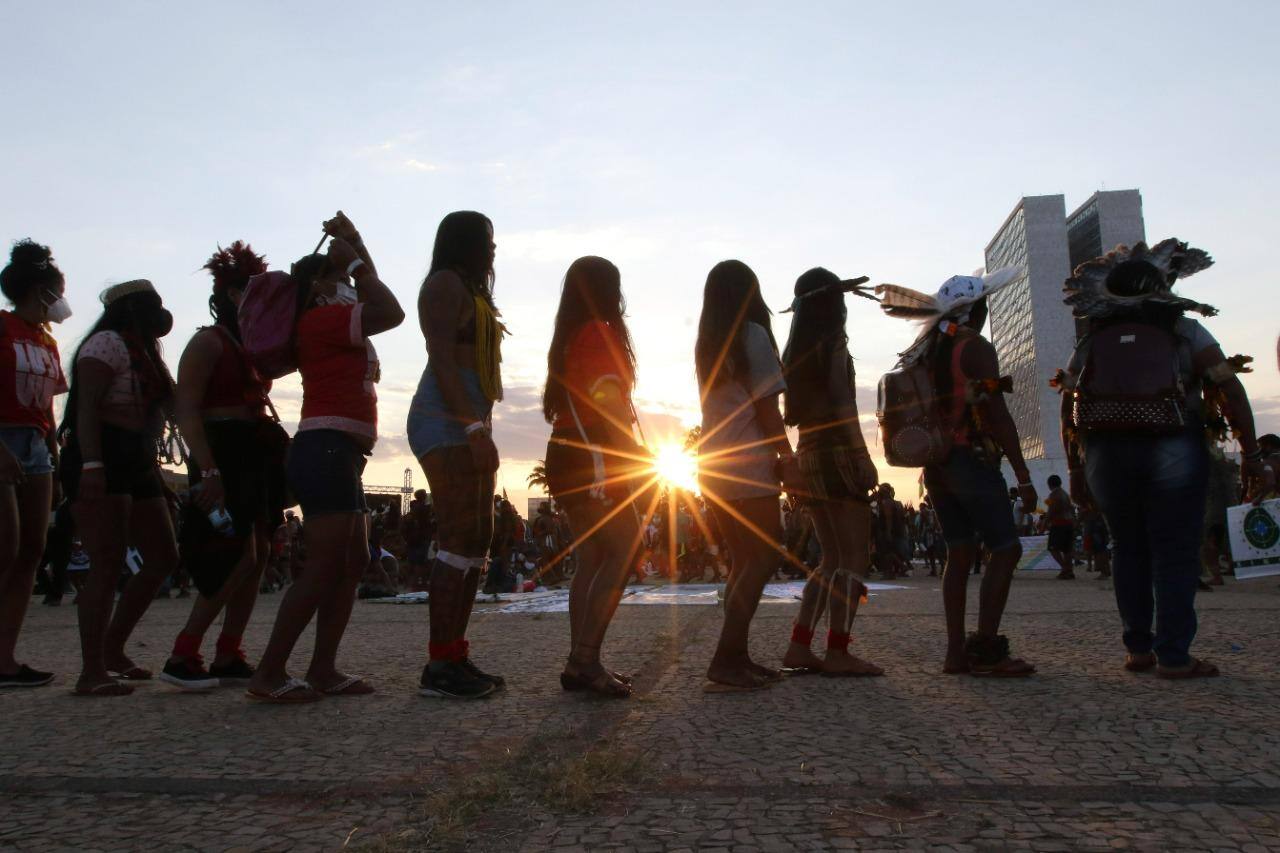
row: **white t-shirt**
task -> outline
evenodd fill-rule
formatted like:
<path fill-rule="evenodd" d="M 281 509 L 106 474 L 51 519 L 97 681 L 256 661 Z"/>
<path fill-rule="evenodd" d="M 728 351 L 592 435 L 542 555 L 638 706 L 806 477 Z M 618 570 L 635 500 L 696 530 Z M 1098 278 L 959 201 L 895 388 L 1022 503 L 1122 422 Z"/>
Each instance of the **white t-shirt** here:
<path fill-rule="evenodd" d="M 704 458 L 699 464 L 699 477 L 702 489 L 713 493 L 722 500 L 735 500 L 780 494 L 775 468 L 777 456 L 772 446 L 764 442 L 765 432 L 757 417 L 754 402 L 774 398 L 787 390 L 781 365 L 764 326 L 748 321 L 742 332 L 746 364 L 737 377 L 729 377 L 722 366 L 722 376 L 707 393 L 702 405 L 702 442 L 700 453 Z"/>

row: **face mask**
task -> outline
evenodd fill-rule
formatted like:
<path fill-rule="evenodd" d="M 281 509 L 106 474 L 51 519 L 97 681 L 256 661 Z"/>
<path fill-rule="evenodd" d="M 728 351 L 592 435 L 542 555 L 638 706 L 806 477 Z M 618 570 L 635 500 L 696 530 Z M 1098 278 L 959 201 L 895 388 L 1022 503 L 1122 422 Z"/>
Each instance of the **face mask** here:
<path fill-rule="evenodd" d="M 45 303 L 45 307 L 46 319 L 52 323 L 61 323 L 72 316 L 72 310 L 68 302 L 65 298 L 60 296 L 51 303 Z"/>
<path fill-rule="evenodd" d="M 167 336 L 172 329 L 174 320 L 172 315 L 168 310 L 161 309 L 155 320 L 155 324 L 153 330 L 156 338 L 161 338 Z"/>
<path fill-rule="evenodd" d="M 352 286 L 344 282 L 337 282 L 334 294 L 330 296 L 321 296 L 317 297 L 317 302 L 322 305 L 355 305 L 358 301 L 358 294 L 356 289 Z"/>

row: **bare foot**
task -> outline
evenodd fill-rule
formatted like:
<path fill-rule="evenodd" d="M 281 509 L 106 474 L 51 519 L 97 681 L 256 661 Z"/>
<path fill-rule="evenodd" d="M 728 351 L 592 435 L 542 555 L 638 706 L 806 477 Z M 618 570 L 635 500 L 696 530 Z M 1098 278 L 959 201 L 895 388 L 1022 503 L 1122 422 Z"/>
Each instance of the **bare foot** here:
<path fill-rule="evenodd" d="M 843 651 L 835 650 L 829 650 L 822 665 L 824 674 L 848 676 L 880 676 L 884 674 L 884 670 L 876 665 Z"/>
<path fill-rule="evenodd" d="M 783 669 L 820 669 L 823 665 L 823 660 L 808 647 L 793 642 L 790 643 L 782 661 Z"/>
<path fill-rule="evenodd" d="M 782 673 L 777 669 L 761 665 L 752 661 L 748 660 L 748 666 L 758 675 L 767 681 L 773 682 L 782 680 Z"/>
<path fill-rule="evenodd" d="M 944 674 L 962 674 L 969 673 L 971 669 L 967 655 L 962 651 L 949 651 L 944 661 L 943 670 Z"/>
<path fill-rule="evenodd" d="M 730 686 L 750 689 L 757 688 L 768 684 L 772 681 L 759 673 L 749 660 L 743 659 L 721 662 L 713 660 L 707 671 L 707 679 L 712 682 Z"/>

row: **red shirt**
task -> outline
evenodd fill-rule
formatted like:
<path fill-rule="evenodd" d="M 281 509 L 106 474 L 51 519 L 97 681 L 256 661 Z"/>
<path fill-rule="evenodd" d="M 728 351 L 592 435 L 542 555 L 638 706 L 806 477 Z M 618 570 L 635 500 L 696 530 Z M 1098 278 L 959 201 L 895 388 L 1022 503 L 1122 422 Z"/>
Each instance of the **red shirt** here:
<path fill-rule="evenodd" d="M 607 381 L 617 382 L 625 397 L 629 399 L 634 379 L 621 338 L 613 328 L 603 321 L 595 320 L 585 324 L 572 335 L 566 349 L 562 382 L 583 426 L 602 424 L 605 420 L 588 401 L 600 386 Z M 558 430 L 576 429 L 572 414 L 566 410 L 558 416 L 552 428 Z"/>
<path fill-rule="evenodd" d="M 0 310 L 0 425 L 36 427 L 48 434 L 53 428 L 49 413 L 53 397 L 68 391 L 55 339 L 43 327 L 29 324 L 11 312 Z"/>
<path fill-rule="evenodd" d="M 361 324 L 362 304 L 320 306 L 307 311 L 299 321 L 297 329 L 298 362 L 303 386 L 302 412 L 298 430 L 335 429 L 372 439 L 376 439 L 377 411 L 375 385 L 379 378 L 380 367 L 373 345 L 363 334 Z"/>

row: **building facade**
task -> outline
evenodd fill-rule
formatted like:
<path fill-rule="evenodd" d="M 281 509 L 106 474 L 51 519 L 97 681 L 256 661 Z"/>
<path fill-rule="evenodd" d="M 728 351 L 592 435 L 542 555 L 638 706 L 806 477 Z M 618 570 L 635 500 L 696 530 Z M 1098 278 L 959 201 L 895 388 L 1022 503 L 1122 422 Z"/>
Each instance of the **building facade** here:
<path fill-rule="evenodd" d="M 1144 239 L 1141 198 L 1137 189 L 1112 192 L 1097 192 L 1068 217 L 1063 195 L 1022 197 L 985 249 L 984 258 L 988 271 L 1015 264 L 1024 268 L 1024 275 L 990 298 L 989 334 L 999 358 L 1002 373 L 1012 376 L 1014 391 L 1006 400 L 1019 432 L 1021 447 L 1037 490 L 1044 495 L 1048 476 L 1055 473 L 1066 479 L 1066 462 L 1060 439 L 1060 396 L 1048 383 L 1057 370 L 1067 364 L 1076 341 L 1076 326 L 1070 311 L 1063 303 L 1063 283 L 1077 264 L 1099 256 L 1116 245 Z M 1015 480 L 1006 462 L 1004 474 L 1011 485 Z"/>

